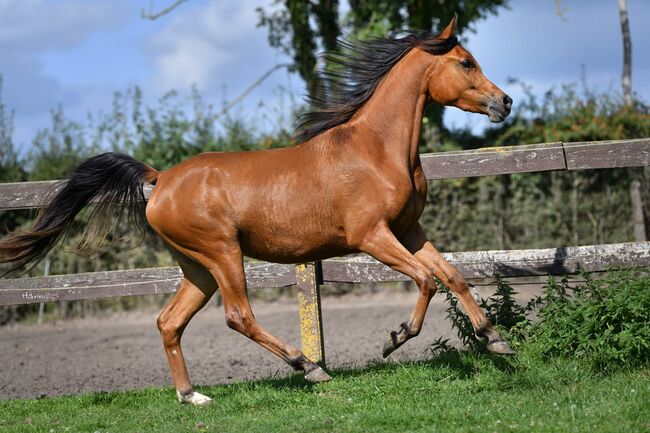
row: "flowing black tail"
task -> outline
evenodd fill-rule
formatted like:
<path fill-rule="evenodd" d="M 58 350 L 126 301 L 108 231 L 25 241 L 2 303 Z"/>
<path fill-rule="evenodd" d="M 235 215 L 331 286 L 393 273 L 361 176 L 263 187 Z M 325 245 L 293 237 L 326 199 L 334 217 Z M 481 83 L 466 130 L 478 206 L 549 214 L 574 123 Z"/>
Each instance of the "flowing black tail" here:
<path fill-rule="evenodd" d="M 159 172 L 127 155 L 109 152 L 90 158 L 75 169 L 64 186 L 51 200 L 46 208 L 42 211 L 31 229 L 25 232 L 14 233 L 4 240 L 0 241 L 0 263 L 12 262 L 12 266 L 5 275 L 24 266 L 34 266 L 52 249 L 72 225 L 75 216 L 87 205 L 94 201 L 96 205 L 90 216 L 90 220 L 117 207 L 119 219 L 125 217 L 132 223 L 143 227 L 144 219 L 145 199 L 142 187 L 145 182 L 154 184 Z"/>

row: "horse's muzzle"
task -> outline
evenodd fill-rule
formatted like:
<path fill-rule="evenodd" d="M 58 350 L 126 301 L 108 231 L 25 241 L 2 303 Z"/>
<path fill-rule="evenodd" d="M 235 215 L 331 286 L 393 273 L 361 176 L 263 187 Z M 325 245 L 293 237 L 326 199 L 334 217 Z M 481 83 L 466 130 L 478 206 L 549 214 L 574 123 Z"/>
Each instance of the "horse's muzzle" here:
<path fill-rule="evenodd" d="M 494 123 L 498 123 L 503 121 L 510 114 L 513 101 L 512 98 L 505 94 L 500 98 L 491 98 L 487 105 L 488 116 L 490 121 Z"/>

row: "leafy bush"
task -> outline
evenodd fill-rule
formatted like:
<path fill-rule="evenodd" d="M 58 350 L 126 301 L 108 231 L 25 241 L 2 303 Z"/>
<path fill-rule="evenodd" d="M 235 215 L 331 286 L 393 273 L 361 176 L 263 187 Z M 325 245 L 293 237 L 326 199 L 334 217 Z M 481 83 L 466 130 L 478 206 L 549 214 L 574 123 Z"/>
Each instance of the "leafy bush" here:
<path fill-rule="evenodd" d="M 572 289 L 565 279 L 558 283 L 554 278 L 550 279 L 543 296 L 543 306 L 539 312 L 540 321 L 529 328 L 528 339 L 542 356 L 580 357 L 592 361 L 597 370 L 606 370 L 612 366 L 635 365 L 647 362 L 650 354 L 650 276 L 636 274 L 631 271 L 611 272 L 605 279 L 597 280 L 587 279 L 587 282 Z"/>
<path fill-rule="evenodd" d="M 508 334 L 512 331 L 530 325 L 530 321 L 527 317 L 541 301 L 539 297 L 531 299 L 526 306 L 519 305 L 515 299 L 516 292 L 504 279 L 496 276 L 496 289 L 495 294 L 486 299 L 481 298 L 479 304 L 493 324 L 502 332 Z M 458 299 L 448 290 L 443 286 L 439 284 L 439 289 L 446 292 L 446 301 L 450 304 L 445 313 L 452 324 L 452 328 L 457 330 L 457 334 L 463 345 L 473 351 L 486 351 L 486 342 L 475 335 L 473 326 L 469 318 L 460 308 Z M 439 340 L 434 343 L 434 351 L 441 351 L 447 349 L 446 340 Z"/>
<path fill-rule="evenodd" d="M 525 306 L 518 305 L 514 300 L 515 291 L 503 279 L 497 278 L 497 290 L 493 296 L 481 300 L 480 304 L 494 325 L 517 347 L 525 347 L 543 358 L 560 357 L 579 357 L 591 363 L 596 370 L 605 371 L 614 367 L 647 364 L 650 354 L 650 275 L 637 271 L 611 271 L 605 279 L 592 279 L 588 274 L 584 274 L 585 282 L 572 287 L 566 277 L 558 282 L 554 277 L 550 277 L 541 297 L 532 298 Z M 477 338 L 467 315 L 461 310 L 455 297 L 447 291 L 446 296 L 449 303 L 447 314 L 463 345 L 473 351 L 485 351 L 485 342 Z M 434 352 L 450 350 L 447 340 L 438 339 L 431 347 Z"/>

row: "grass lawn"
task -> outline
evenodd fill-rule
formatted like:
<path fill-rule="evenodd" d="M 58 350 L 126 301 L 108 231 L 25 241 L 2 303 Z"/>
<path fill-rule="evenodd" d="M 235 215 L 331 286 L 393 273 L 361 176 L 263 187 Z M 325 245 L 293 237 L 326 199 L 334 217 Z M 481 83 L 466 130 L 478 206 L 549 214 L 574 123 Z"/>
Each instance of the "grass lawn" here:
<path fill-rule="evenodd" d="M 198 388 L 215 400 L 210 407 L 194 407 L 177 403 L 173 389 L 148 389 L 134 392 L 102 393 L 71 397 L 0 402 L 0 432 L 23 432 L 254 432 L 446 432 L 650 432 L 650 368 L 617 371 L 604 375 L 591 373 L 588 367 L 577 361 L 541 361 L 524 351 L 514 358 L 504 358 L 488 355 L 449 353 L 425 362 L 409 363 L 383 363 L 359 369 L 333 371 L 334 382 L 315 385 L 307 384 L 299 374 L 290 378 Z"/>

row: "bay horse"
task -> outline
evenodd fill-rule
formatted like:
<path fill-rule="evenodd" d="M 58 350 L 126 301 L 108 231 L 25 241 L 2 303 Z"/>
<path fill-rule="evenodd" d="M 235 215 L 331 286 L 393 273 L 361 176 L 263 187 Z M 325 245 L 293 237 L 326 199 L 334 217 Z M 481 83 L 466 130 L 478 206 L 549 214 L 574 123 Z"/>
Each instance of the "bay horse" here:
<path fill-rule="evenodd" d="M 413 279 L 420 290 L 411 316 L 389 335 L 383 350 L 384 358 L 420 332 L 428 305 L 436 290 L 435 277 L 456 294 L 470 318 L 477 335 L 487 340 L 488 350 L 501 354 L 514 353 L 494 328 L 469 291 L 466 281 L 429 241 L 418 221 L 425 204 L 427 185 L 417 149 L 424 107 L 433 102 L 487 115 L 492 122 L 502 122 L 509 114 L 513 100 L 485 77 L 474 57 L 457 42 L 455 17 L 441 33 L 407 32 L 405 36 L 343 44 L 349 53 L 335 58 L 341 68 L 331 74 L 322 98 L 311 101 L 315 108 L 302 118 L 298 131 L 301 144 L 292 147 L 248 152 L 203 153 L 162 172 L 123 154 L 104 153 L 81 164 L 28 231 L 13 234 L 0 243 L 0 261 L 13 263 L 12 270 L 40 261 L 71 226 L 74 217 L 85 205 L 96 201 L 95 214 L 117 204 L 132 218 L 143 217 L 171 248 L 184 274 L 179 290 L 156 319 L 179 401 L 200 405 L 210 403 L 211 399 L 193 390 L 179 341 L 190 319 L 205 305 L 218 288 L 221 292 L 227 325 L 274 353 L 295 369 L 304 371 L 307 382 L 330 381 L 329 375 L 297 349 L 266 331 L 255 319 L 248 300 L 244 268 L 244 256 L 277 263 L 302 263 L 358 252 L 365 253 Z M 145 209 L 142 189 L 143 183 L 156 184 Z"/>

